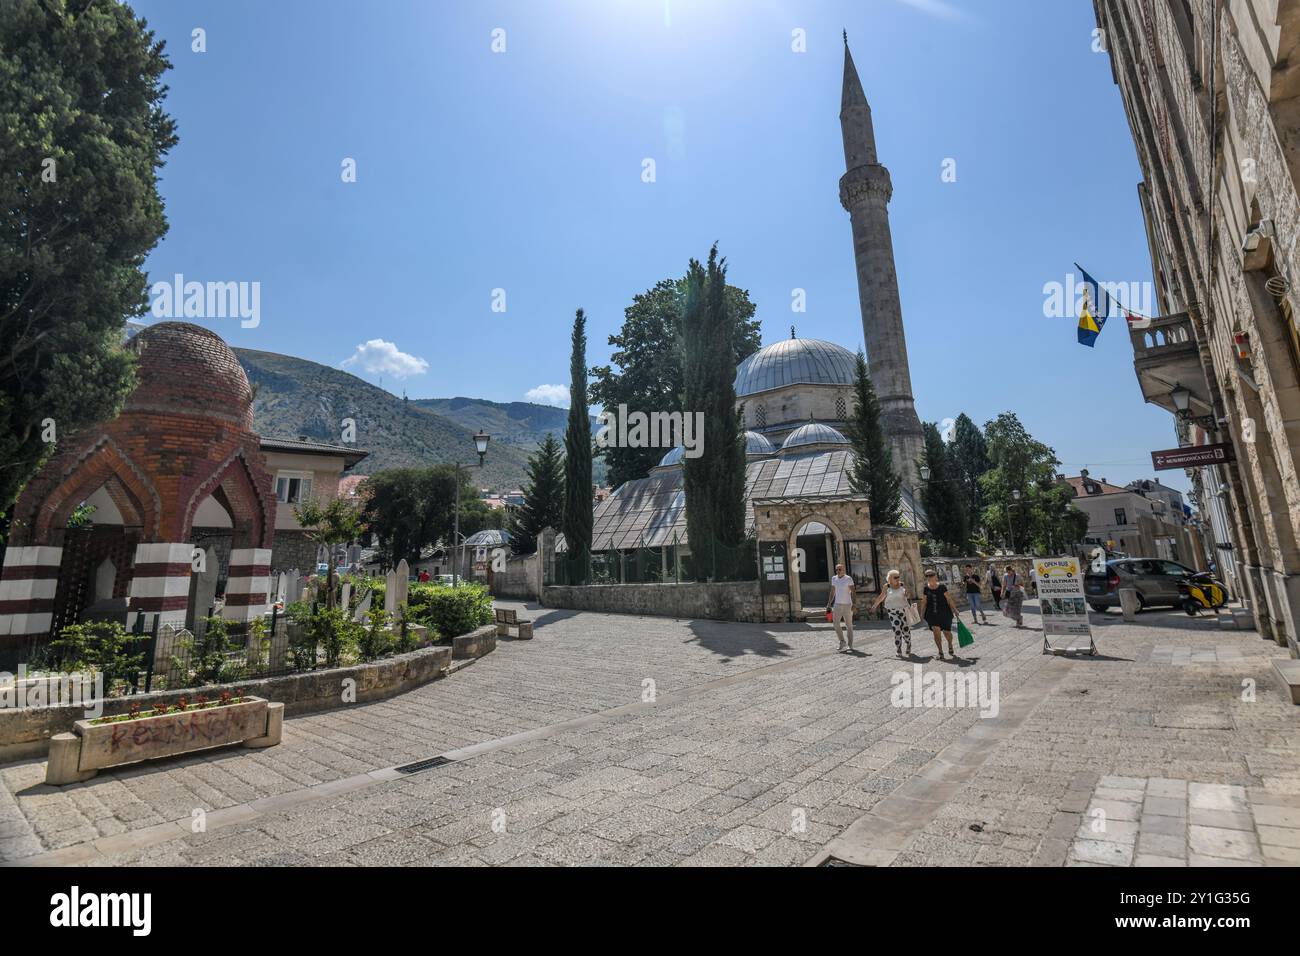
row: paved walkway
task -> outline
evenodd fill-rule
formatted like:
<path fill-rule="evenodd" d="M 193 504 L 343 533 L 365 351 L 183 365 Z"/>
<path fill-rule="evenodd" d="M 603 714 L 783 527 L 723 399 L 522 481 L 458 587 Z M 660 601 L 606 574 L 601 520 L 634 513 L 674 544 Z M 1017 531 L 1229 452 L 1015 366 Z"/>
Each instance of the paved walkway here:
<path fill-rule="evenodd" d="M 1141 823 L 1146 802 L 1187 781 L 1186 862 L 1294 863 L 1289 822 L 1300 807 L 1300 710 L 1285 700 L 1271 674 L 1270 659 L 1285 652 L 1250 632 L 1223 631 L 1180 614 L 1144 614 L 1137 625 L 1124 625 L 1116 613 L 1095 628 L 1102 655 L 1096 659 L 1041 655 L 1041 633 L 1000 626 L 976 628 L 977 643 L 956 664 L 932 660 L 933 642 L 918 631 L 914 645 L 922 672 L 997 679 L 997 716 L 981 717 L 979 706 L 895 706 L 894 674 L 911 679 L 913 664 L 896 659 L 888 631 L 860 635 L 858 657 L 834 653 L 834 637 L 826 627 L 741 625 L 543 610 L 529 612 L 537 620 L 536 640 L 500 643 L 497 652 L 438 682 L 388 701 L 286 720 L 284 744 L 263 751 L 217 750 L 204 756 L 137 766 L 65 788 L 46 788 L 39 760 L 0 766 L 0 861 L 51 864 L 802 864 L 829 856 L 866 864 L 1141 863 L 1173 844 L 1145 839 L 1095 840 L 1093 802 L 1112 800 L 1143 810 L 1111 810 L 1109 834 L 1128 834 L 1118 823 Z M 1246 795 L 1251 850 L 1191 819 L 1205 794 Z M 451 762 L 408 776 L 392 769 L 399 764 L 445 754 Z M 1170 805 L 1152 804 L 1150 838 L 1175 815 Z M 1087 842 L 1129 846 L 1102 860 Z"/>

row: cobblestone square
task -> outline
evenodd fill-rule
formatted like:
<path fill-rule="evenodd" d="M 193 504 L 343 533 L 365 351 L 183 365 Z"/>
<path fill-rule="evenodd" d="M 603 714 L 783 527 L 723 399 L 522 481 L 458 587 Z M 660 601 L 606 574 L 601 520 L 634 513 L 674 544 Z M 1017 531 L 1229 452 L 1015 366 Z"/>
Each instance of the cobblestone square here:
<path fill-rule="evenodd" d="M 888 630 L 868 629 L 860 637 L 861 657 L 838 653 L 828 626 L 732 624 L 515 607 L 538 620 L 534 641 L 503 641 L 494 653 L 439 681 L 390 700 L 286 720 L 283 745 L 260 751 L 223 750 L 107 772 L 84 784 L 45 786 L 41 760 L 0 766 L 0 854 L 7 864 L 127 865 L 212 862 L 275 865 L 802 865 L 834 858 L 873 865 L 1294 865 L 1300 856 L 1300 728 L 1296 709 L 1273 682 L 1270 662 L 1286 652 L 1252 632 L 1223 632 L 1179 614 L 1150 612 L 1130 626 L 1114 615 L 1094 616 L 1098 657 L 1044 656 L 1040 631 L 983 625 L 959 662 L 940 662 L 924 651 L 900 661 Z M 978 707 L 895 707 L 892 686 L 919 663 L 924 671 L 999 674 L 998 715 L 981 719 Z M 393 767 L 441 753 L 452 762 L 407 776 Z M 1208 640 L 1214 641 L 1215 659 L 1181 661 Z"/>

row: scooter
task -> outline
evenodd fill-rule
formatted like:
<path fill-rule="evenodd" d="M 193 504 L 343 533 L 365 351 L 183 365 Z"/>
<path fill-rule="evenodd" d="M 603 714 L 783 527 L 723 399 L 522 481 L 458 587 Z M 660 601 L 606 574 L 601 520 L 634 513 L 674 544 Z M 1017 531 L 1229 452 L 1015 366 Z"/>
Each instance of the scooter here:
<path fill-rule="evenodd" d="M 1189 576 L 1179 583 L 1180 604 L 1189 616 L 1194 616 L 1202 609 L 1216 612 L 1227 603 L 1227 591 L 1223 584 L 1215 579 L 1210 572 L 1199 572 Z"/>

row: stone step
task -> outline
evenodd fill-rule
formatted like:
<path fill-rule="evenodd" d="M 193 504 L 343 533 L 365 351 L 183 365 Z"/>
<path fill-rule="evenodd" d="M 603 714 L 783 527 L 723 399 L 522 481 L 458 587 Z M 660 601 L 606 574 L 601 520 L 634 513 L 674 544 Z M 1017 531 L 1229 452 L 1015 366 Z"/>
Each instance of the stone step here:
<path fill-rule="evenodd" d="M 1273 661 L 1273 668 L 1290 696 L 1293 704 L 1300 705 L 1300 660 L 1292 659 L 1278 659 Z"/>

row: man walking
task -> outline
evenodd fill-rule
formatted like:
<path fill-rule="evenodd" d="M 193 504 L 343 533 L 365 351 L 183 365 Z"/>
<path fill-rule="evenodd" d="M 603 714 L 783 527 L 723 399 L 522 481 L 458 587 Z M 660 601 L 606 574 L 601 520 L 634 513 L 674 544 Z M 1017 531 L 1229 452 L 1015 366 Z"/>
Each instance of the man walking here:
<path fill-rule="evenodd" d="M 844 574 L 844 564 L 836 564 L 835 573 L 830 582 L 833 594 L 833 619 L 836 635 L 839 641 L 839 651 L 844 652 L 846 645 L 843 627 L 847 627 L 847 649 L 853 651 L 853 621 L 855 585 L 853 578 Z"/>
<path fill-rule="evenodd" d="M 977 614 L 984 616 L 983 624 L 988 624 L 987 617 L 982 610 L 981 602 L 982 580 L 979 574 L 975 572 L 971 563 L 964 566 L 963 581 L 965 585 L 965 591 L 972 615 L 972 624 L 980 624 Z"/>

